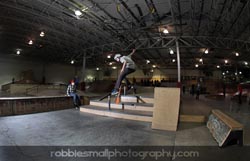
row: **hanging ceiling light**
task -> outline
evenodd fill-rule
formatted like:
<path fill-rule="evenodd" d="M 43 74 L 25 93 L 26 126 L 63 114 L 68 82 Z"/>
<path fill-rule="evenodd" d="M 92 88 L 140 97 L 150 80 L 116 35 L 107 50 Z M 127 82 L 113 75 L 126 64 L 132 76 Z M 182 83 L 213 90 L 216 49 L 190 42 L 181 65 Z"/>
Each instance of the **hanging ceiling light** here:
<path fill-rule="evenodd" d="M 97 66 L 96 70 L 99 71 L 100 70 Z"/>
<path fill-rule="evenodd" d="M 175 53 L 174 52 L 171 48 L 170 50 L 170 53 L 171 55 Z"/>
<path fill-rule="evenodd" d="M 21 53 L 21 49 L 17 49 L 16 52 L 17 55 L 20 55 Z"/>
<path fill-rule="evenodd" d="M 146 60 L 146 64 L 149 64 L 150 62 L 150 60 Z"/>
<path fill-rule="evenodd" d="M 177 60 L 173 59 L 172 58 L 172 62 L 175 62 Z"/>
<path fill-rule="evenodd" d="M 235 56 L 237 56 L 238 58 L 239 54 L 238 51 L 237 53 L 236 51 Z"/>
<path fill-rule="evenodd" d="M 223 61 L 225 62 L 226 65 L 228 62 L 228 60 Z"/>
<path fill-rule="evenodd" d="M 195 64 L 195 67 L 198 68 L 200 66 L 197 64 Z"/>
<path fill-rule="evenodd" d="M 75 15 L 77 16 L 81 16 L 82 14 L 83 13 L 79 10 L 75 10 Z"/>
<path fill-rule="evenodd" d="M 40 36 L 40 37 L 44 37 L 45 36 L 45 32 L 41 31 Z"/>
<path fill-rule="evenodd" d="M 165 29 L 164 27 L 163 32 L 164 34 L 168 34 L 169 32 L 166 27 Z"/>
<path fill-rule="evenodd" d="M 84 8 L 80 11 L 87 12 L 89 8 L 87 6 L 83 6 Z"/>
<path fill-rule="evenodd" d="M 217 66 L 218 70 L 220 67 L 218 64 Z"/>
<path fill-rule="evenodd" d="M 74 64 L 75 63 L 74 60 L 71 60 L 71 64 Z"/>
<path fill-rule="evenodd" d="M 210 53 L 209 52 L 209 50 L 207 49 L 203 52 L 206 54 Z"/>
<path fill-rule="evenodd" d="M 31 40 L 29 40 L 28 44 L 31 45 L 33 44 L 33 41 Z"/>

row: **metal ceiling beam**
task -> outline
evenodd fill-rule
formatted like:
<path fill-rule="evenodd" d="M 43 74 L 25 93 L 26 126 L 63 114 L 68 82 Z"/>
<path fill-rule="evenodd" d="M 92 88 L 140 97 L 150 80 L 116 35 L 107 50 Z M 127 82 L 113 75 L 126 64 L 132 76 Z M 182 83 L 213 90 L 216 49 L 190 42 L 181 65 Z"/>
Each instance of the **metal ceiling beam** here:
<path fill-rule="evenodd" d="M 227 4 L 228 0 L 224 0 L 224 2 L 222 4 L 222 9 L 220 11 L 218 19 L 217 17 L 215 21 L 217 22 L 216 23 L 212 32 L 212 34 L 215 34 L 215 32 L 220 21 L 222 17 L 223 11 L 224 13 L 226 6 L 226 2 Z"/>
<path fill-rule="evenodd" d="M 231 31 L 232 33 L 232 28 L 234 27 L 236 23 L 240 18 L 240 17 L 242 14 L 245 8 L 248 8 L 246 7 L 249 2 L 250 1 L 245 1 L 247 2 L 243 3 L 243 6 L 239 9 L 239 13 L 235 18 L 233 22 L 232 21 L 231 25 L 224 35 L 226 38 Z"/>
<path fill-rule="evenodd" d="M 123 0 L 119 0 L 119 1 L 131 15 L 136 21 L 136 22 L 140 24 L 140 20 L 139 20 L 128 6 Z"/>
<path fill-rule="evenodd" d="M 246 41 L 230 39 L 230 38 L 213 37 L 199 36 L 181 36 L 179 38 L 181 42 L 186 42 L 180 44 L 180 48 L 210 48 L 226 50 L 230 50 L 235 51 L 235 50 L 240 51 L 244 51 L 249 52 L 250 50 L 250 42 Z M 174 40 L 177 38 L 175 36 L 155 37 L 157 36 L 150 38 L 143 38 L 138 40 L 140 41 L 131 41 L 131 44 L 128 46 L 136 45 L 136 47 L 140 47 L 139 50 L 159 48 L 158 49 L 164 48 L 168 49 L 169 47 L 173 47 L 174 43 Z M 161 40 L 161 43 L 154 43 L 156 42 L 151 40 Z M 110 44 L 105 44 L 105 46 L 110 46 L 114 43 Z M 96 46 L 91 47 L 95 49 Z M 124 50 L 122 51 L 126 51 L 128 50 Z"/>
<path fill-rule="evenodd" d="M 198 28 L 196 32 L 196 36 L 199 35 L 200 29 L 202 18 L 202 16 L 204 8 L 204 0 L 202 0 L 201 3 L 200 13 L 199 18 L 198 27 L 196 28 Z"/>

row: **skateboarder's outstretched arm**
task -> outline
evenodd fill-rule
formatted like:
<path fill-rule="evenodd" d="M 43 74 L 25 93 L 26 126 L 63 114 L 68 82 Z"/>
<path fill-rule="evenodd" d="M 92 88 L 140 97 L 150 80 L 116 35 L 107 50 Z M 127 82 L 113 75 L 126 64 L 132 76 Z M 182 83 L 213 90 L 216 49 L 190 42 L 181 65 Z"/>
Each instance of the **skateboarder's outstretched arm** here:
<path fill-rule="evenodd" d="M 136 49 L 131 50 L 133 51 L 127 56 L 131 56 L 135 53 Z"/>

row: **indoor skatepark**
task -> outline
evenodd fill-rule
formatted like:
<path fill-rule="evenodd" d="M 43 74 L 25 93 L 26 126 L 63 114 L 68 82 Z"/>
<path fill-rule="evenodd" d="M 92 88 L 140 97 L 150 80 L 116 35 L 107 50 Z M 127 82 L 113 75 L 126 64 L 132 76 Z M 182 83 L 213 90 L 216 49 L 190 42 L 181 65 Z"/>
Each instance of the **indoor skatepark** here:
<path fill-rule="evenodd" d="M 0 2 L 0 109 L 0 160 L 8 161 L 61 160 L 202 160 L 249 160 L 250 132 L 250 101 L 249 43 L 249 35 L 248 12 L 250 5 L 248 1 L 209 1 L 141 0 L 137 1 L 127 0 L 83 0 L 57 1 L 41 0 L 27 1 L 19 0 L 15 1 L 9 0 Z M 113 95 L 115 85 L 129 59 L 121 58 L 135 51 L 131 58 L 135 63 L 137 70 L 126 76 L 132 84 L 127 86 L 123 80 L 117 93 Z M 68 92 L 73 81 L 79 100 L 78 105 Z M 114 59 L 117 54 L 122 56 L 118 59 Z"/>

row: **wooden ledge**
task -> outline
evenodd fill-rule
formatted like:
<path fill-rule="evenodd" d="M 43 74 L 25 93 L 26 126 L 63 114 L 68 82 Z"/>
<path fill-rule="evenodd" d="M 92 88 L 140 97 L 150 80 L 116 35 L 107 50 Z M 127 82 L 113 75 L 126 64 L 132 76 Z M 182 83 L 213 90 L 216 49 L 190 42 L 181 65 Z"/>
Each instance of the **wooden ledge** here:
<path fill-rule="evenodd" d="M 224 113 L 222 111 L 218 110 L 212 110 L 212 113 L 219 118 L 229 127 L 233 130 L 242 130 L 244 126 L 240 123 Z"/>

